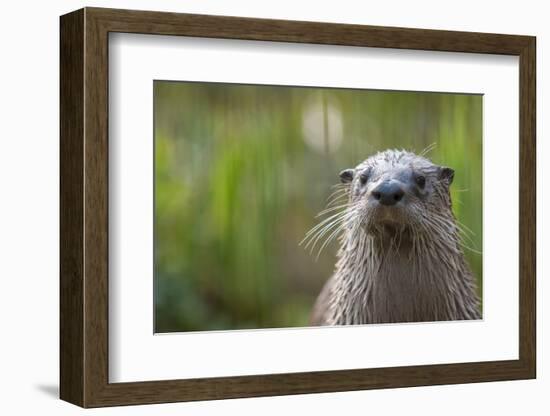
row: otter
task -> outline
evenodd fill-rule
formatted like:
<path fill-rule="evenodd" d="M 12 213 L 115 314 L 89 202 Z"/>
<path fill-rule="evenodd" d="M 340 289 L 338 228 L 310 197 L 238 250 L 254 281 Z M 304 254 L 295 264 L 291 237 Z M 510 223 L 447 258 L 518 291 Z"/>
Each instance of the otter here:
<path fill-rule="evenodd" d="M 347 169 L 340 172 L 342 205 L 327 209 L 328 213 L 340 210 L 313 229 L 307 236 L 312 242 L 329 235 L 324 245 L 337 235 L 340 243 L 334 274 L 324 285 L 314 305 L 311 316 L 311 325 L 340 325 L 481 319 L 481 315 L 475 280 L 463 254 L 460 229 L 452 211 L 450 187 L 454 177 L 454 169 L 436 165 L 424 156 L 402 150 L 386 150 L 368 158 L 353 169 Z"/>

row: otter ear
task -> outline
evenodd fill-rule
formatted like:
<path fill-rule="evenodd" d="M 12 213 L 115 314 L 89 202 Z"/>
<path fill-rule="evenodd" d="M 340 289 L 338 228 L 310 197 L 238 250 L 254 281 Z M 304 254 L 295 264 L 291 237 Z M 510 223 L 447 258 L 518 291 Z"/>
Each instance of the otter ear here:
<path fill-rule="evenodd" d="M 345 169 L 339 173 L 339 176 L 342 183 L 348 183 L 352 181 L 354 177 L 354 169 Z"/>
<path fill-rule="evenodd" d="M 454 177 L 454 171 L 452 168 L 446 167 L 440 167 L 439 174 L 439 179 L 442 180 L 446 181 L 449 186 L 453 181 Z"/>

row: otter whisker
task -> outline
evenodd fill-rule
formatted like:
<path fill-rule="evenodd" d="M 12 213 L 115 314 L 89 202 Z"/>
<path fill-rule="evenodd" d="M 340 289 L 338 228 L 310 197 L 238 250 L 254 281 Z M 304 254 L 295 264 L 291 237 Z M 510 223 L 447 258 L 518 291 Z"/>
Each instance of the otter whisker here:
<path fill-rule="evenodd" d="M 307 232 L 305 237 L 300 244 L 301 244 L 309 238 L 314 236 L 323 231 L 326 227 L 330 227 L 334 224 L 339 222 L 346 218 L 346 215 L 348 215 L 347 211 L 338 212 L 338 213 L 327 218 Z"/>
<path fill-rule="evenodd" d="M 337 216 L 342 215 L 346 213 L 346 212 L 347 211 L 343 210 L 326 218 L 309 230 L 306 234 L 306 236 L 311 233 L 318 228 L 323 226 L 326 223 L 333 219 L 339 217 Z"/>
<path fill-rule="evenodd" d="M 437 147 L 437 142 L 433 142 L 423 149 L 418 155 L 424 157 L 425 156 L 430 152 Z"/>
<path fill-rule="evenodd" d="M 434 221 L 436 221 L 441 224 L 445 224 L 448 228 L 449 226 L 454 232 L 454 230 L 458 231 L 460 237 L 462 237 L 458 239 L 458 243 L 465 248 L 475 253 L 482 254 L 475 248 L 475 243 L 468 233 L 469 231 L 472 235 L 476 235 L 471 230 L 459 221 L 455 219 L 456 223 L 449 222 L 449 220 L 445 220 L 437 217 L 433 217 Z M 471 247 L 466 244 L 466 242 L 462 241 L 463 238 L 467 239 L 469 243 L 471 243 L 474 247 Z M 437 231 L 444 231 L 441 229 Z M 465 226 L 466 230 L 463 228 Z"/>
<path fill-rule="evenodd" d="M 460 227 L 458 228 L 463 228 L 464 230 L 469 232 L 472 236 L 475 236 L 475 232 L 473 231 L 463 223 L 461 222 L 457 219 L 455 219 L 457 223 Z"/>
<path fill-rule="evenodd" d="M 327 200 L 329 200 L 333 197 L 340 194 L 347 194 L 348 192 L 348 186 L 346 186 L 346 187 L 338 189 L 332 192 L 327 198 Z"/>
<path fill-rule="evenodd" d="M 332 241 L 334 237 L 338 235 L 344 231 L 344 227 L 337 227 L 325 240 L 323 244 L 321 246 L 317 254 L 316 259 L 317 261 L 319 257 L 324 248 Z"/>
<path fill-rule="evenodd" d="M 334 204 L 338 201 L 345 200 L 349 198 L 349 191 L 347 190 L 342 190 L 337 194 L 333 194 L 327 198 L 327 207 L 329 207 Z"/>
<path fill-rule="evenodd" d="M 479 255 L 482 255 L 482 252 L 473 248 L 472 248 L 468 246 L 462 242 L 460 242 L 461 247 L 469 251 Z"/>
<path fill-rule="evenodd" d="M 312 253 L 319 240 L 331 230 L 335 228 L 338 228 L 341 222 L 343 222 L 343 218 L 342 220 L 336 221 L 323 228 L 309 238 L 307 242 L 304 246 L 305 249 L 309 249 L 310 253 Z"/>
<path fill-rule="evenodd" d="M 343 230 L 345 225 L 354 218 L 357 204 L 352 204 L 347 206 L 347 209 L 336 214 L 328 218 L 330 221 L 325 220 L 322 223 L 315 227 L 306 234 L 306 237 L 300 244 L 306 240 L 309 240 L 304 248 L 307 248 L 311 243 L 311 249 L 312 251 L 321 238 L 334 228 L 336 230 Z M 335 235 L 339 235 L 334 233 L 328 237 L 333 239 Z M 318 257 L 322 249 L 321 249 L 317 257 Z"/>
<path fill-rule="evenodd" d="M 326 205 L 326 208 L 330 208 L 338 204 L 340 204 L 348 201 L 349 197 L 346 195 L 343 196 L 338 198 L 330 202 Z"/>
<path fill-rule="evenodd" d="M 343 189 L 340 191 L 338 191 L 334 192 L 327 197 L 327 205 L 336 199 L 337 199 L 348 196 L 349 192 L 347 190 Z"/>
<path fill-rule="evenodd" d="M 340 198 L 344 196 L 348 196 L 349 194 L 349 190 L 347 189 L 341 189 L 330 194 L 327 198 L 327 203 L 333 200 L 333 199 Z"/>
<path fill-rule="evenodd" d="M 476 249 L 477 249 L 475 241 L 466 233 L 459 227 L 459 232 L 461 239 L 465 239 Z M 464 240 L 463 242 L 465 243 Z"/>
<path fill-rule="evenodd" d="M 340 210 L 349 206 L 349 204 L 343 204 L 341 205 L 340 205 L 332 207 L 325 209 L 317 214 L 314 218 L 318 218 L 328 213 L 338 210 Z"/>
<path fill-rule="evenodd" d="M 322 229 L 312 237 L 305 247 L 306 249 L 311 243 L 311 250 L 312 252 L 320 239 L 325 235 L 332 229 L 336 227 L 336 229 L 340 229 L 341 224 L 345 222 L 348 219 L 345 217 L 334 221 L 330 224 Z"/>

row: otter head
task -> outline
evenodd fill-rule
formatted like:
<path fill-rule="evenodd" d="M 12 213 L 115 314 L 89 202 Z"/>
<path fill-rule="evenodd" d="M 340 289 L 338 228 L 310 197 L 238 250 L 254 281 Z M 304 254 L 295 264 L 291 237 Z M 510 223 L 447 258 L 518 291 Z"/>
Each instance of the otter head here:
<path fill-rule="evenodd" d="M 349 205 L 348 210 L 353 212 L 353 217 L 368 233 L 394 233 L 409 230 L 418 233 L 432 225 L 446 221 L 451 215 L 451 202 L 449 188 L 453 180 L 454 172 L 451 168 L 436 165 L 424 157 L 405 151 L 387 150 L 370 157 L 353 169 L 346 169 L 340 173 L 340 180 L 349 186 Z"/>

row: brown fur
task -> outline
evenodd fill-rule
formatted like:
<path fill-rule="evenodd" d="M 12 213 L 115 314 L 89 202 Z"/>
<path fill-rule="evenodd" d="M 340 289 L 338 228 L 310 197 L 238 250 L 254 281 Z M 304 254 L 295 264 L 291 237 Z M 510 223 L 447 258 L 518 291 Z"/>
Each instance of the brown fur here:
<path fill-rule="evenodd" d="M 453 170 L 432 164 L 428 159 L 409 152 L 390 150 L 371 156 L 344 177 L 349 181 L 341 187 L 339 199 L 344 199 L 341 211 L 316 229 L 308 237 L 314 244 L 324 238 L 329 241 L 339 235 L 341 245 L 334 275 L 327 281 L 312 311 L 311 321 L 312 325 L 334 325 L 479 319 L 481 315 L 473 276 L 463 254 L 459 228 L 452 212 L 449 188 L 453 177 Z M 384 207 L 372 200 L 372 190 L 384 180 L 400 181 L 406 190 L 403 201 L 394 207 Z M 419 174 L 425 177 L 425 185 L 421 188 L 413 181 Z M 368 176 L 368 181 L 362 183 L 360 175 Z"/>

